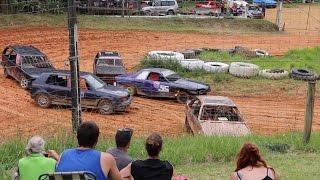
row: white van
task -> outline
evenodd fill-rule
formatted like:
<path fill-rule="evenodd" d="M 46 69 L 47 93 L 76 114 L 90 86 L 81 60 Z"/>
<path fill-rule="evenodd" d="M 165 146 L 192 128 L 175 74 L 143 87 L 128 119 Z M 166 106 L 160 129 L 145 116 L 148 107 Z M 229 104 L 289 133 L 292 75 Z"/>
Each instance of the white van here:
<path fill-rule="evenodd" d="M 178 4 L 176 0 L 159 0 L 154 2 L 153 2 L 151 6 L 147 6 L 142 8 L 142 13 L 146 15 L 159 15 L 163 14 L 168 15 L 173 15 L 177 14 L 178 8 Z"/>

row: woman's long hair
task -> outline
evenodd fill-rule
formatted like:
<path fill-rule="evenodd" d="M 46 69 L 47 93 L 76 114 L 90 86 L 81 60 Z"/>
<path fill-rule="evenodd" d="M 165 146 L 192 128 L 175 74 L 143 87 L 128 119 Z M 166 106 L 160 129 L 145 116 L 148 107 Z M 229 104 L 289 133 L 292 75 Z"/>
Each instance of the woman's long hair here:
<path fill-rule="evenodd" d="M 244 168 L 248 166 L 258 167 L 262 166 L 267 167 L 267 165 L 265 161 L 261 155 L 260 154 L 259 150 L 254 144 L 250 143 L 245 143 L 237 156 L 237 167 L 235 171 L 239 171 L 239 170 Z"/>

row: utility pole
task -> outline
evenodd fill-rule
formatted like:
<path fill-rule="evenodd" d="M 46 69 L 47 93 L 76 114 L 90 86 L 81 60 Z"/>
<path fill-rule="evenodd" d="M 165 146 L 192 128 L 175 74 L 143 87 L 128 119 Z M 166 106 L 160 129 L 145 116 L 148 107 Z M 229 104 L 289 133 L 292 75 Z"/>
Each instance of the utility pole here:
<path fill-rule="evenodd" d="M 77 22 L 76 13 L 76 7 L 74 1 L 75 0 L 68 0 L 68 18 L 69 40 L 69 57 L 70 63 L 71 81 L 71 85 L 72 107 L 72 123 L 73 131 L 76 132 L 80 123 L 81 123 L 81 107 L 80 98 L 79 77 L 79 70 L 77 40 L 77 29 L 76 20 Z"/>
<path fill-rule="evenodd" d="M 283 5 L 283 0 L 279 0 L 278 3 L 278 9 L 276 19 L 276 25 L 278 29 L 279 31 L 280 29 L 281 24 L 281 20 Z"/>
<path fill-rule="evenodd" d="M 304 127 L 303 142 L 306 143 L 308 143 L 310 139 L 312 127 L 313 114 L 314 108 L 315 90 L 316 81 L 310 81 L 309 80 L 308 85 L 307 95 L 306 104 L 305 120 Z"/>

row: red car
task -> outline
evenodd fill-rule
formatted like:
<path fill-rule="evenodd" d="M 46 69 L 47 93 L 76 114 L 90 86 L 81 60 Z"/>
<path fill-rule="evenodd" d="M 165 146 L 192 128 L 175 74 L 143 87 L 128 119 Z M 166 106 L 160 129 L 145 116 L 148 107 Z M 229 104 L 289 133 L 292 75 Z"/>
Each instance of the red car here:
<path fill-rule="evenodd" d="M 220 4 L 220 3 L 213 1 L 204 1 L 206 2 L 201 2 L 196 4 L 196 8 L 205 8 L 212 9 L 216 9 L 221 7 Z"/>

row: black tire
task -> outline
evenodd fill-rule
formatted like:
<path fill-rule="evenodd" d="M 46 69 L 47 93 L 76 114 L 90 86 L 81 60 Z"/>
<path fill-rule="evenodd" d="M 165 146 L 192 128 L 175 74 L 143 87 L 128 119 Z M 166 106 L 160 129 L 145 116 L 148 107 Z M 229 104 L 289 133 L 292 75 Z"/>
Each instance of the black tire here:
<path fill-rule="evenodd" d="M 30 81 L 24 76 L 22 76 L 19 83 L 20 83 L 20 87 L 24 89 L 27 89 L 29 87 L 29 83 Z"/>
<path fill-rule="evenodd" d="M 174 11 L 173 10 L 169 10 L 167 13 L 167 15 L 175 15 Z"/>
<path fill-rule="evenodd" d="M 99 103 L 98 107 L 99 109 L 99 113 L 104 115 L 108 115 L 114 113 L 114 108 L 111 102 L 112 101 L 106 100 L 101 100 Z"/>
<path fill-rule="evenodd" d="M 36 95 L 35 100 L 38 106 L 42 108 L 48 108 L 50 107 L 52 103 L 51 99 L 49 95 L 44 93 L 40 93 Z"/>
<path fill-rule="evenodd" d="M 145 11 L 144 14 L 146 16 L 152 16 L 152 15 L 151 11 Z"/>
<path fill-rule="evenodd" d="M 183 54 L 185 59 L 194 59 L 196 56 L 195 51 L 190 49 L 188 50 L 184 50 L 179 52 L 182 54 Z"/>
<path fill-rule="evenodd" d="M 293 69 L 291 72 L 290 77 L 297 80 L 313 81 L 317 80 L 318 76 L 316 74 L 309 70 L 305 69 Z"/>
<path fill-rule="evenodd" d="M 8 74 L 8 70 L 5 66 L 4 68 L 4 76 L 5 78 L 9 78 L 11 76 Z"/>
<path fill-rule="evenodd" d="M 190 99 L 190 95 L 187 93 L 183 91 L 180 91 L 177 96 L 176 98 L 178 102 L 184 104 Z"/>

